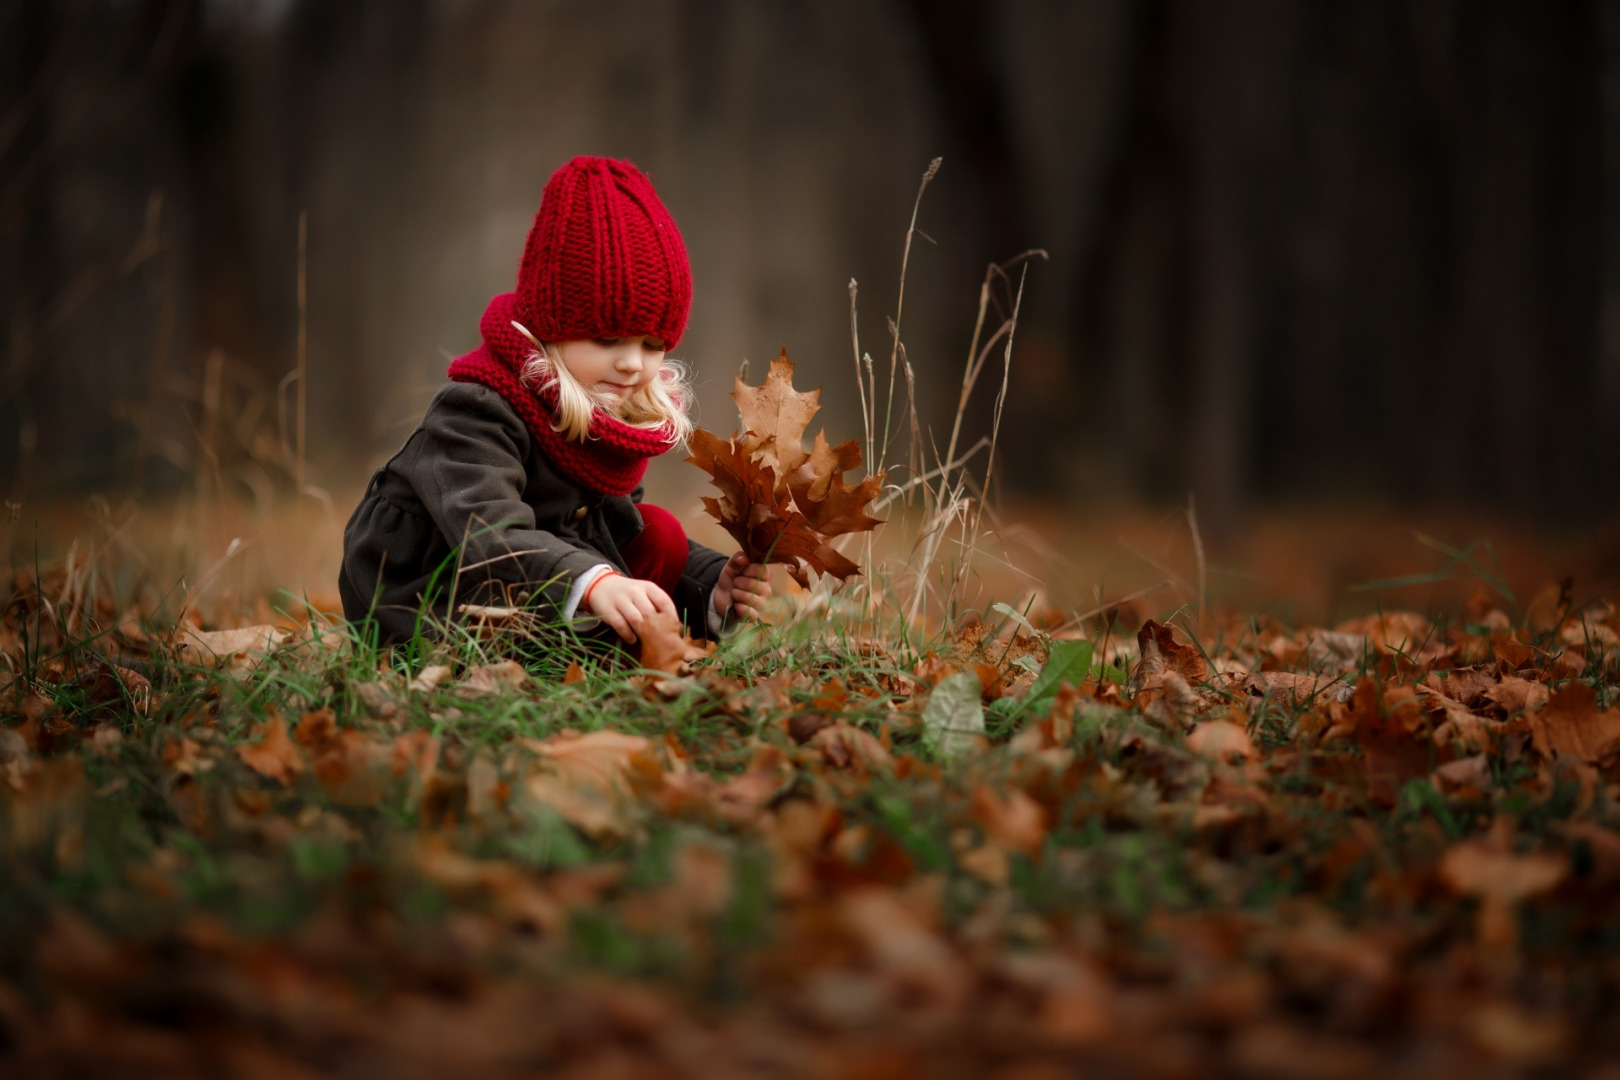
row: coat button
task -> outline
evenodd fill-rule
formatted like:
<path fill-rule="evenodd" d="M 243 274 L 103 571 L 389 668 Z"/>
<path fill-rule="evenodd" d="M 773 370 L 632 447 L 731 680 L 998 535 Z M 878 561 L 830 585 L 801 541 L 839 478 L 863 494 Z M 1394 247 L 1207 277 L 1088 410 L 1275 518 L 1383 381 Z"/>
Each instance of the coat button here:
<path fill-rule="evenodd" d="M 582 521 L 587 515 L 588 511 L 588 507 L 584 506 L 580 506 L 575 512 L 574 517 L 575 521 Z"/>

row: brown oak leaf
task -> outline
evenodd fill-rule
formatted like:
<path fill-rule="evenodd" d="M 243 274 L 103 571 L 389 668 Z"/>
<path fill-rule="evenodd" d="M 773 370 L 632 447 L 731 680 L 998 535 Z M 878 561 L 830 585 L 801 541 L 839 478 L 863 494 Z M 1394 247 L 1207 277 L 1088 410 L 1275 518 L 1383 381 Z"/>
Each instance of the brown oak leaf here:
<path fill-rule="evenodd" d="M 690 655 L 690 644 L 685 635 L 679 617 L 671 612 L 656 612 L 645 620 L 639 634 L 640 648 L 639 664 L 645 669 L 679 676 L 684 670 Z"/>
<path fill-rule="evenodd" d="M 778 485 L 785 486 L 788 476 L 804 462 L 803 435 L 810 421 L 819 409 L 820 388 L 807 392 L 796 391 L 792 384 L 794 365 L 783 348 L 779 357 L 773 360 L 762 386 L 749 387 L 739 374 L 731 396 L 737 404 L 745 437 L 744 451 L 772 469 Z"/>
<path fill-rule="evenodd" d="M 1530 715 L 1531 741 L 1538 752 L 1549 758 L 1561 753 L 1570 755 L 1583 762 L 1599 763 L 1620 754 L 1620 709 L 1599 710 L 1594 690 L 1588 683 L 1572 682 L 1552 696 L 1539 712 Z"/>
<path fill-rule="evenodd" d="M 304 764 L 297 747 L 288 736 L 285 721 L 278 713 L 272 713 L 264 728 L 259 742 L 244 744 L 237 748 L 238 757 L 257 773 L 285 785 L 290 782 L 292 775 L 303 771 Z"/>
<path fill-rule="evenodd" d="M 1176 642 L 1170 627 L 1148 618 L 1137 634 L 1140 657 L 1133 679 L 1133 691 L 1139 692 L 1161 686 L 1168 674 L 1175 673 L 1191 685 L 1206 682 L 1210 676 L 1209 666 L 1197 647 Z"/>

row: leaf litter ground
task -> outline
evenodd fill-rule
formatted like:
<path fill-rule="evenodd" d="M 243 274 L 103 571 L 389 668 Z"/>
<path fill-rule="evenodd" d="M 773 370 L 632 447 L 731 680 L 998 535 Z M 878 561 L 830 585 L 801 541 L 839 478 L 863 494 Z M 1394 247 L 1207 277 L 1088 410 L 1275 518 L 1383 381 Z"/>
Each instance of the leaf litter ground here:
<path fill-rule="evenodd" d="M 646 670 L 610 663 L 542 630 L 515 637 L 488 626 L 436 651 L 377 653 L 323 618 L 238 628 L 163 625 L 96 586 L 100 570 L 72 563 L 10 582 L 0 636 L 10 677 L 0 729 L 0 1054 L 8 1075 L 670 1075 L 896 1076 L 963 1075 L 1335 1076 L 1572 1073 L 1616 1060 L 1620 994 L 1620 621 L 1611 605 L 1560 602 L 1518 622 L 1483 598 L 1447 619 L 1394 610 L 1323 629 L 1217 616 L 1197 634 L 1151 620 L 1052 635 L 1034 618 L 968 618 L 927 643 L 822 615 L 742 632 L 710 654 L 680 646 L 649 651 Z"/>

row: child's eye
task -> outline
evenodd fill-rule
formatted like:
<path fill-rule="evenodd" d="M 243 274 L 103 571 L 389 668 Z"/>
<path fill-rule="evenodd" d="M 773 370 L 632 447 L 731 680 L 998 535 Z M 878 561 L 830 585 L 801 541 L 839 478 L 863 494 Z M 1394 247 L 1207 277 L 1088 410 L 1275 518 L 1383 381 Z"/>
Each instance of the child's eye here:
<path fill-rule="evenodd" d="M 619 343 L 620 339 L 614 337 L 594 338 L 594 344 L 606 347 L 610 347 Z"/>
<path fill-rule="evenodd" d="M 649 351 L 656 351 L 660 352 L 665 351 L 666 347 L 664 341 L 657 339 L 647 338 L 642 341 L 643 348 Z"/>

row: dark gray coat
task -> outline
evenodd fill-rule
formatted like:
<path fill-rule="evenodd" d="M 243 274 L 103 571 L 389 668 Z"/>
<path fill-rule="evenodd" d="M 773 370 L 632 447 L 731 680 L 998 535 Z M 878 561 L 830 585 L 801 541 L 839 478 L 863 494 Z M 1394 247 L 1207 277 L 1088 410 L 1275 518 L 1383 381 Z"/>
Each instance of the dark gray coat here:
<path fill-rule="evenodd" d="M 535 443 L 524 423 L 498 392 L 478 384 L 451 382 L 434 396 L 420 425 L 394 457 L 376 471 L 346 528 L 339 586 L 346 618 L 357 623 L 371 615 L 385 644 L 411 638 L 426 595 L 435 617 L 445 620 L 453 604 L 540 604 L 560 610 L 577 575 L 604 561 L 626 571 L 620 549 L 639 534 L 643 525 L 634 504 L 642 499 L 641 487 L 629 496 L 605 496 L 586 490 L 560 474 Z M 691 634 L 706 632 L 706 606 L 727 557 L 693 541 L 682 578 L 672 597 Z"/>

